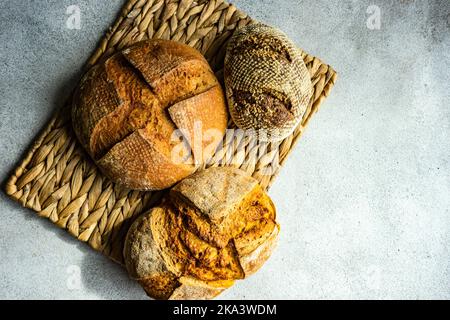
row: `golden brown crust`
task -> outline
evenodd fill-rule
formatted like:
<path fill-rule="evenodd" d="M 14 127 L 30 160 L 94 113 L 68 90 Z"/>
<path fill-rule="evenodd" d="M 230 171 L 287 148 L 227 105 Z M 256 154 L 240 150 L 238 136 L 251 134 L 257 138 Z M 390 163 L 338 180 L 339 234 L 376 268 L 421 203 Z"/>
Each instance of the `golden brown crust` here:
<path fill-rule="evenodd" d="M 205 58 L 196 50 L 184 44 L 178 43 L 174 46 L 172 41 L 160 40 L 153 40 L 149 42 L 143 42 L 136 45 L 123 51 L 124 57 L 136 68 L 158 98 L 161 104 L 167 107 L 172 105 L 179 101 L 195 96 L 218 84 L 218 81 L 209 66 Z"/>
<path fill-rule="evenodd" d="M 107 115 L 114 111 L 120 104 L 119 99 L 115 93 L 113 85 L 108 81 L 105 66 L 101 64 L 93 67 L 84 75 L 74 94 L 72 113 L 73 124 L 75 132 L 82 145 L 88 150 L 90 149 L 90 139 L 92 132 L 99 121 Z"/>
<path fill-rule="evenodd" d="M 211 168 L 198 173 L 179 183 L 161 205 L 140 217 L 129 230 L 125 244 L 124 256 L 130 275 L 141 282 L 149 295 L 156 298 L 185 299 L 208 299 L 215 296 L 233 284 L 235 280 L 242 279 L 258 270 L 268 258 L 275 245 L 279 229 L 276 219 L 275 207 L 267 195 L 255 180 L 238 169 L 230 168 Z M 223 194 L 227 192 L 227 188 L 234 189 L 229 197 Z M 207 202 L 199 201 L 200 197 L 206 197 Z M 204 193 L 204 188 L 208 188 L 212 192 Z M 218 202 L 225 202 L 225 206 L 219 206 Z M 238 190 L 244 193 L 238 196 Z"/>
<path fill-rule="evenodd" d="M 82 144 L 104 173 L 114 181 L 131 189 L 148 190 L 158 190 L 167 188 L 189 175 L 195 170 L 195 164 L 191 152 L 190 140 L 180 142 L 175 133 L 178 125 L 189 126 L 194 121 L 202 121 L 205 128 L 215 128 L 219 136 L 225 133 L 227 118 L 226 106 L 224 96 L 211 69 L 202 55 L 191 47 L 167 40 L 153 40 L 142 42 L 112 56 L 91 69 L 83 79 L 74 97 L 72 116 L 74 129 Z M 218 138 L 213 142 L 212 151 L 203 152 L 210 157 L 222 138 Z M 173 110 L 174 122 L 168 109 Z M 182 117 L 190 121 L 179 121 Z M 198 157 L 197 161 L 204 161 Z"/>
<path fill-rule="evenodd" d="M 165 116 L 163 108 L 158 99 L 152 92 L 146 83 L 138 75 L 123 57 L 121 54 L 116 54 L 105 62 L 106 72 L 108 76 L 108 80 L 112 85 L 118 98 L 120 105 L 112 112 L 103 117 L 96 125 L 91 135 L 90 148 L 94 158 L 97 160 L 116 144 L 135 131 L 144 127 L 156 119 L 161 119 L 160 123 L 166 126 L 170 132 L 175 129 L 172 123 L 165 120 Z"/>
<path fill-rule="evenodd" d="M 168 271 L 167 273 L 163 273 L 148 277 L 149 278 L 139 279 L 138 281 L 144 289 L 147 294 L 155 299 L 164 300 L 171 299 L 174 293 L 180 286 L 180 284 L 177 277 Z"/>
<path fill-rule="evenodd" d="M 224 281 L 208 282 L 200 281 L 190 277 L 181 277 L 179 280 L 179 286 L 175 288 L 173 292 L 168 299 L 173 300 L 205 300 L 214 298 L 226 289 L 233 285 L 234 281 Z"/>
<path fill-rule="evenodd" d="M 198 51 L 191 47 L 178 42 L 176 46 L 165 40 L 153 40 L 151 41 L 144 41 L 124 50 L 123 55 L 136 69 L 140 71 L 148 84 L 153 88 L 157 87 L 157 84 L 162 77 L 172 70 L 177 68 L 181 64 L 185 62 L 191 62 L 196 60 L 207 63 L 204 57 Z"/>
<path fill-rule="evenodd" d="M 173 162 L 167 146 L 161 146 L 157 144 L 158 140 L 152 138 L 153 135 L 142 129 L 133 133 L 110 149 L 107 154 L 97 161 L 97 163 L 104 174 L 116 182 L 131 189 L 152 190 L 160 190 L 172 186 L 182 178 L 192 174 L 194 170 L 193 166 Z"/>
<path fill-rule="evenodd" d="M 224 95 L 220 86 L 216 85 L 208 90 L 190 98 L 181 101 L 167 108 L 171 118 L 179 129 L 183 130 L 183 134 L 191 146 L 193 155 L 197 164 L 204 163 L 212 157 L 223 137 L 223 133 L 227 129 L 228 115 Z M 223 108 L 217 107 L 222 105 Z"/>

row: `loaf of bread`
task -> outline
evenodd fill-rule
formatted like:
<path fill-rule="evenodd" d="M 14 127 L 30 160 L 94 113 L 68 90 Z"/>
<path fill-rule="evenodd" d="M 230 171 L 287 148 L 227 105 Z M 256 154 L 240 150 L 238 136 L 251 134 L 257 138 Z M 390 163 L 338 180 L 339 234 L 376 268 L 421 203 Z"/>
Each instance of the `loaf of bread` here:
<path fill-rule="evenodd" d="M 73 98 L 72 119 L 74 130 L 80 142 L 104 174 L 116 182 L 130 189 L 149 190 L 159 190 L 167 188 L 194 172 L 197 165 L 202 163 L 212 156 L 226 129 L 228 117 L 224 95 L 219 83 L 204 57 L 196 50 L 186 45 L 172 41 L 158 40 L 143 41 L 114 55 L 91 68 L 83 78 Z"/>
<path fill-rule="evenodd" d="M 255 179 L 238 169 L 228 168 L 211 168 L 197 173 L 185 179 L 175 186 L 161 205 L 140 216 L 132 225 L 128 231 L 124 247 L 124 258 L 129 275 L 140 282 L 149 296 L 158 299 L 211 299 L 233 284 L 235 280 L 244 279 L 259 269 L 269 257 L 275 245 L 279 230 L 276 220 L 275 208 L 271 200 Z"/>
<path fill-rule="evenodd" d="M 239 29 L 232 37 L 227 47 L 224 70 L 226 92 L 230 113 L 233 120 L 240 129 L 251 130 L 263 141 L 277 141 L 285 138 L 290 135 L 299 124 L 308 106 L 312 92 L 311 79 L 300 52 L 287 36 L 277 29 L 261 24 L 252 24 Z"/>

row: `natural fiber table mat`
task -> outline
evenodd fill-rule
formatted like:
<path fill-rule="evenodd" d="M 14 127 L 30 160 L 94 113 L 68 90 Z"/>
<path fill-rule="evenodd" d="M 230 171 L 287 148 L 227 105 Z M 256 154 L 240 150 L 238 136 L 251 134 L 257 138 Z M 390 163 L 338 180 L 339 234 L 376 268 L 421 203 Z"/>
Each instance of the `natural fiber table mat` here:
<path fill-rule="evenodd" d="M 67 105 L 57 112 L 36 140 L 34 144 L 8 181 L 6 187 L 7 194 L 24 206 L 32 209 L 68 232 L 81 241 L 86 242 L 94 249 L 102 252 L 122 264 L 122 249 L 124 237 L 132 219 L 159 201 L 164 192 L 143 192 L 127 190 L 113 183 L 99 172 L 78 143 L 72 129 Z M 88 62 L 86 68 L 93 65 L 100 59 L 134 43 L 149 38 L 170 39 L 185 43 L 200 50 L 207 58 L 216 74 L 221 78 L 225 49 L 229 38 L 236 28 L 255 22 L 234 6 L 221 0 L 129 0 L 122 10 L 118 19 L 102 41 Z M 302 55 L 311 76 L 314 89 L 310 104 L 302 122 L 291 136 L 278 143 L 254 143 L 247 137 L 226 138 L 207 167 L 231 165 L 241 168 L 255 177 L 265 188 L 269 187 L 312 116 L 317 110 L 334 85 L 336 74 L 332 68 L 318 59 L 302 51 Z"/>

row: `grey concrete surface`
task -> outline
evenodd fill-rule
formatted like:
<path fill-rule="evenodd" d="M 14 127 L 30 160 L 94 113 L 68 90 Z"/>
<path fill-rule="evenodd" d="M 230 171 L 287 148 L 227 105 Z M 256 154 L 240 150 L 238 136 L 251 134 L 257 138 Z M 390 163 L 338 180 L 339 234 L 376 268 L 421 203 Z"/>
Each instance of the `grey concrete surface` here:
<path fill-rule="evenodd" d="M 224 293 L 220 298 L 243 299 L 326 299 L 330 298 L 383 299 L 450 298 L 450 1 L 378 0 L 363 1 L 313 0 L 254 1 L 234 0 L 235 4 L 256 18 L 281 28 L 300 46 L 331 64 L 339 71 L 339 81 L 286 164 L 270 193 L 277 205 L 282 231 L 278 249 L 260 272 Z M 100 36 L 113 21 L 123 1 L 80 0 L 16 1 L 0 0 L 0 179 L 4 181 L 46 121 L 75 84 L 80 68 L 96 45 Z M 0 198 L 0 298 L 17 299 L 146 299 L 139 285 L 129 280 L 124 270 L 26 209 L 11 201 L 1 192 Z M 66 7 L 76 3 L 81 9 L 81 30 L 70 30 L 65 27 Z M 371 30 L 366 26 L 368 5 L 378 5 L 381 15 L 381 30 Z M 79 270 L 80 282 L 74 281 Z"/>

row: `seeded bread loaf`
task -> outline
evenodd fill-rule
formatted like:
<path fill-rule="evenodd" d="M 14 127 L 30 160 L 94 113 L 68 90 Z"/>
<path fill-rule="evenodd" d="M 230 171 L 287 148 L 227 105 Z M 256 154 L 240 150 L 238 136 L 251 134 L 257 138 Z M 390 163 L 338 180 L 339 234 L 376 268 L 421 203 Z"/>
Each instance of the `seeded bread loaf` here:
<path fill-rule="evenodd" d="M 168 197 L 161 205 L 142 215 L 133 223 L 127 234 L 124 249 L 124 259 L 130 276 L 139 281 L 149 296 L 159 299 L 211 299 L 233 284 L 235 280 L 244 279 L 259 269 L 269 257 L 275 245 L 279 230 L 276 220 L 275 208 L 271 200 L 256 181 L 241 170 L 232 168 L 211 168 L 195 174 L 183 180 L 171 190 Z"/>
<path fill-rule="evenodd" d="M 263 141 L 280 141 L 290 135 L 299 124 L 307 108 L 312 92 L 312 86 L 309 73 L 301 56 L 300 52 L 284 33 L 274 28 L 261 24 L 252 24 L 239 29 L 232 37 L 228 45 L 225 60 L 224 72 L 226 92 L 230 113 L 233 120 L 240 129 L 251 130 Z"/>
<path fill-rule="evenodd" d="M 72 119 L 74 130 L 80 142 L 102 171 L 114 181 L 130 189 L 149 190 L 158 190 L 167 188 L 194 172 L 196 166 L 212 156 L 226 129 L 228 116 L 223 92 L 213 72 L 204 57 L 196 50 L 186 45 L 172 41 L 160 40 L 143 41 L 112 56 L 93 67 L 83 78 L 74 96 L 72 112 Z M 203 136 L 208 130 L 213 131 L 215 135 L 208 134 L 208 140 L 203 141 Z M 199 141 L 198 146 L 194 149 L 194 141 Z M 182 130 L 176 135 L 177 128 Z M 202 124 L 196 127 L 196 123 Z"/>

